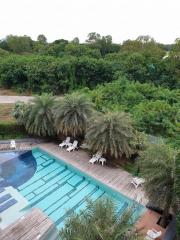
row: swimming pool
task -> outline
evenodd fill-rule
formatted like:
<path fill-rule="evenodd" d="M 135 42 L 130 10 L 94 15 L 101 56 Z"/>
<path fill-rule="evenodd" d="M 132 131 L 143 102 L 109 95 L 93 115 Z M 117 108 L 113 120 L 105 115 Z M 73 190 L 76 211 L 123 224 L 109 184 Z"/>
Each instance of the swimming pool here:
<path fill-rule="evenodd" d="M 120 215 L 125 209 L 134 204 L 132 200 L 121 194 L 111 189 L 105 185 L 96 180 L 75 168 L 71 166 L 66 164 L 63 160 L 57 159 L 53 156 L 45 152 L 38 148 L 32 150 L 32 155 L 36 162 L 36 166 L 34 174 L 27 181 L 16 187 L 19 192 L 22 196 L 28 200 L 29 204 L 25 209 L 30 209 L 35 207 L 39 208 L 43 211 L 53 220 L 57 227 L 59 229 L 63 227 L 64 221 L 70 213 L 74 212 L 72 211 L 78 212 L 81 210 L 85 210 L 87 200 L 90 199 L 94 201 L 103 197 L 108 197 L 112 199 L 116 202 L 117 207 L 117 211 Z M 134 213 L 134 217 L 136 217 L 144 211 L 144 207 L 137 203 Z M 26 162 L 26 156 L 23 157 L 24 161 Z M 27 168 L 31 167 L 32 169 L 32 164 L 30 164 Z M 35 164 L 33 161 L 33 166 Z"/>

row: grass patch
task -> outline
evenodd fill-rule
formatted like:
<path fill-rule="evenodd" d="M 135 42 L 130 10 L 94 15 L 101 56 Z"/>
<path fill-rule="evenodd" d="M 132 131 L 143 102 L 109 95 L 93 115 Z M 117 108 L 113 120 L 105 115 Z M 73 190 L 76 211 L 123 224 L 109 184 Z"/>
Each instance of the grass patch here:
<path fill-rule="evenodd" d="M 0 121 L 15 121 L 13 117 L 12 116 L 12 110 L 14 106 L 14 104 L 0 104 Z"/>

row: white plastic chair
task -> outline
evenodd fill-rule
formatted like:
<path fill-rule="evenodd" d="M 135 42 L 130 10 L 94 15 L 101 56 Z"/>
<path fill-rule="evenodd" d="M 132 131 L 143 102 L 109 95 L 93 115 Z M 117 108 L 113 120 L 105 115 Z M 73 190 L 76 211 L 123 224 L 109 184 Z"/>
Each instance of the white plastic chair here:
<path fill-rule="evenodd" d="M 101 158 L 102 154 L 98 152 L 97 153 L 93 155 L 91 159 L 90 158 L 89 163 L 93 164 L 99 160 Z"/>
<path fill-rule="evenodd" d="M 147 231 L 147 236 L 146 234 L 145 240 L 152 240 L 156 239 L 161 236 L 162 232 L 160 231 L 155 230 L 157 229 L 152 229 Z"/>
<path fill-rule="evenodd" d="M 63 148 L 64 146 L 69 147 L 71 145 L 70 141 L 70 137 L 67 137 L 66 140 L 65 140 L 61 143 L 59 145 L 60 148 Z"/>
<path fill-rule="evenodd" d="M 145 181 L 143 178 L 134 177 L 131 182 L 135 187 L 136 188 L 137 188 L 142 185 Z"/>
<path fill-rule="evenodd" d="M 15 140 L 11 140 L 10 145 L 10 149 L 16 149 L 16 144 Z"/>
<path fill-rule="evenodd" d="M 67 150 L 68 152 L 73 151 L 78 148 L 78 142 L 79 141 L 75 140 L 72 145 L 67 148 Z"/>

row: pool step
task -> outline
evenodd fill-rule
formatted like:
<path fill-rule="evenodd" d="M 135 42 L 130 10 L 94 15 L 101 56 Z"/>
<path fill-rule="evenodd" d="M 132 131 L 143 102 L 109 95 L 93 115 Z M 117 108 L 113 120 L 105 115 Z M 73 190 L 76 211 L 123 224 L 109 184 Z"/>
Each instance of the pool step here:
<path fill-rule="evenodd" d="M 0 193 L 4 192 L 6 190 L 2 187 L 0 187 Z"/>
<path fill-rule="evenodd" d="M 9 225 L 11 223 L 15 221 L 16 219 L 24 214 L 24 208 L 28 205 L 28 201 L 14 188 L 10 186 L 9 187 L 5 187 L 4 189 L 5 190 L 0 192 L 0 213 L 1 217 L 0 228 L 2 229 Z"/>
<path fill-rule="evenodd" d="M 9 193 L 7 194 L 6 194 L 1 197 L 0 198 L 0 204 L 1 204 L 10 199 L 12 197 Z"/>

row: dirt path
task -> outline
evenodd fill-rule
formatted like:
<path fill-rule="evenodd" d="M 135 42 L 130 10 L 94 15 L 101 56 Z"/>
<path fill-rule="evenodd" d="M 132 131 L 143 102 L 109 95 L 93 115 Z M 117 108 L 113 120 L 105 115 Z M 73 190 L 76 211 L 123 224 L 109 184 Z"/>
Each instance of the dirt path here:
<path fill-rule="evenodd" d="M 21 101 L 26 103 L 31 100 L 33 99 L 33 97 L 27 96 L 10 96 L 0 95 L 0 104 L 11 103 L 13 104 L 14 103 L 18 101 Z"/>

